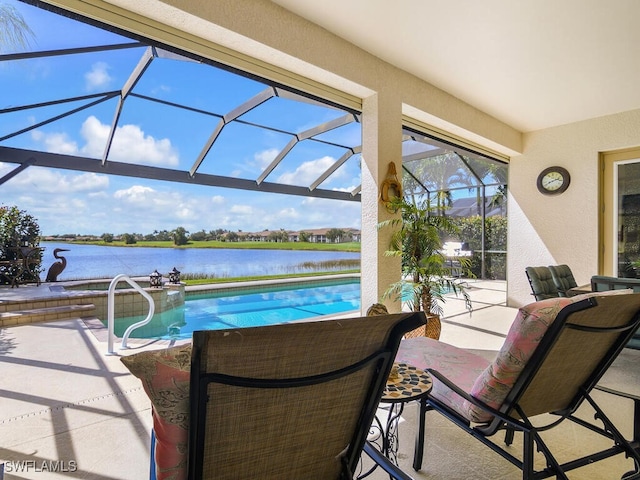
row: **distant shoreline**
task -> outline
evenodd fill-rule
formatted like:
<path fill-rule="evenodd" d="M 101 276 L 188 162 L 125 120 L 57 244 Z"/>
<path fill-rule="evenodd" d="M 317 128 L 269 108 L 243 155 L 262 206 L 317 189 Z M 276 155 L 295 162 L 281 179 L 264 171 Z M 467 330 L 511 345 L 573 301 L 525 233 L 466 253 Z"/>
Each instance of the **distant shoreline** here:
<path fill-rule="evenodd" d="M 291 242 L 256 242 L 252 241 L 236 242 L 210 241 L 191 241 L 185 245 L 177 246 L 171 241 L 139 241 L 134 244 L 127 244 L 123 241 L 114 241 L 109 243 L 102 241 L 75 241 L 43 240 L 40 244 L 53 243 L 63 243 L 71 245 L 86 245 L 124 247 L 170 248 L 175 249 L 203 248 L 220 249 L 243 249 L 266 250 L 290 250 L 313 251 L 360 252 L 361 243 L 357 242 L 331 243 Z"/>

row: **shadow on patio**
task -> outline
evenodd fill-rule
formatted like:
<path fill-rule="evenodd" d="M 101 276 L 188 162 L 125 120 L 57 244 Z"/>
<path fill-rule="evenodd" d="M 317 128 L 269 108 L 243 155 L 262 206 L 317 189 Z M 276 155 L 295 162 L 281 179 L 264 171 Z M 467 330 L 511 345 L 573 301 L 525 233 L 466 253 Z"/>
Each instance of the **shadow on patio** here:
<path fill-rule="evenodd" d="M 0 436 L 3 440 L 0 449 L 0 461 L 5 461 L 5 479 L 86 478 L 101 480 L 138 480 L 148 477 L 149 439 L 151 424 L 150 404 L 138 380 L 128 373 L 117 356 L 106 356 L 106 342 L 99 342 L 81 319 L 0 328 Z M 415 473 L 411 467 L 416 420 L 417 406 L 410 404 L 405 410 L 400 428 L 399 462 L 402 468 L 416 479 L 510 479 L 519 477 L 518 471 L 505 460 L 484 447 L 434 412 L 428 413 L 423 471 Z M 470 290 L 474 310 L 471 316 L 464 308 L 463 299 L 449 298 L 446 304 L 441 340 L 493 357 L 503 341 L 517 310 L 505 306 L 505 282 L 476 281 Z M 603 383 L 640 395 L 640 375 L 635 367 L 640 359 L 640 351 L 628 350 L 613 365 Z M 630 468 L 630 461 L 620 457 L 574 472 L 570 478 L 601 479 L 619 477 Z M 556 439 L 565 449 L 580 448 L 589 439 L 579 438 L 569 429 Z M 617 415 L 630 420 L 629 410 L 623 405 L 615 407 Z M 378 470 L 368 478 L 380 480 L 388 477 Z"/>

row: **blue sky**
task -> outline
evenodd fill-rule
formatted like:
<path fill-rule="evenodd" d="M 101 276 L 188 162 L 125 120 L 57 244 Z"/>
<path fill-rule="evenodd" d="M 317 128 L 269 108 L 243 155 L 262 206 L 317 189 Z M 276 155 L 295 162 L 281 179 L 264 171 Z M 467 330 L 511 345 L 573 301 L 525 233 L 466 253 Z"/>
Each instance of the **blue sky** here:
<path fill-rule="evenodd" d="M 326 227 L 360 228 L 360 203 L 348 202 L 168 183 L 121 177 L 30 167 L 0 187 L 0 204 L 15 205 L 36 217 L 44 235 L 58 234 L 147 233 L 181 226 L 191 231 L 220 229 L 254 231 L 283 228 L 296 230 Z M 143 48 L 112 52 L 0 62 L 0 91 L 11 93 L 1 95 L 0 109 L 76 96 L 121 89 L 141 56 Z M 119 120 L 109 160 L 188 170 L 218 122 L 217 118 L 128 97 Z M 155 59 L 135 89 L 136 93 L 224 115 L 266 88 L 264 84 L 195 62 Z M 101 159 L 116 107 L 114 99 L 60 120 L 1 141 L 0 145 Z M 227 124 L 198 172 L 240 178 L 255 179 L 289 141 L 289 135 L 237 123 Z M 3 1 L 19 10 L 36 36 L 27 49 L 36 51 L 123 42 L 123 38 L 16 1 Z M 280 98 L 273 99 L 242 116 L 243 120 L 297 133 L 342 115 L 342 111 Z M 266 180 L 273 182 L 307 186 L 343 154 L 344 149 L 308 141 L 298 144 Z M 57 106 L 0 114 L 0 138 L 74 107 Z M 360 184 L 360 159 L 356 154 L 320 188 L 350 191 Z M 360 145 L 360 125 L 354 123 L 321 136 L 327 140 L 349 146 Z M 12 170 L 16 165 L 0 163 L 0 177 Z M 10 47 L 0 45 L 0 53 L 14 53 Z"/>

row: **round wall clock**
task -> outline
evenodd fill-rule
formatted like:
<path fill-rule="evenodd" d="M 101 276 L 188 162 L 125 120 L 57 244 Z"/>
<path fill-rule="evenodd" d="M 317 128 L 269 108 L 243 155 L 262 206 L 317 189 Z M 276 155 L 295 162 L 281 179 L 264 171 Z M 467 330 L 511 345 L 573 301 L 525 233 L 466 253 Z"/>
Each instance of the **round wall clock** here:
<path fill-rule="evenodd" d="M 540 192 L 544 194 L 551 195 L 560 194 L 567 190 L 570 182 L 570 174 L 565 168 L 557 166 L 553 166 L 545 169 L 539 174 L 537 181 L 537 187 Z"/>

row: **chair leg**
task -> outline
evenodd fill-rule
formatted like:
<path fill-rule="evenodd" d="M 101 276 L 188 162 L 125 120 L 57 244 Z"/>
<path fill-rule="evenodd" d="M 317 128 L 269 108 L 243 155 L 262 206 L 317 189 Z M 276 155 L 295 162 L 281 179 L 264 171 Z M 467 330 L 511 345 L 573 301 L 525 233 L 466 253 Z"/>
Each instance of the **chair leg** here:
<path fill-rule="evenodd" d="M 630 471 L 622 475 L 621 480 L 638 480 L 640 477 L 640 473 L 636 466 L 636 470 Z"/>
<path fill-rule="evenodd" d="M 523 464 L 522 466 L 523 480 L 532 480 L 534 471 L 534 443 L 533 436 L 531 432 L 523 432 Z"/>
<path fill-rule="evenodd" d="M 155 443 L 156 441 L 155 432 L 152 428 L 151 433 L 150 456 L 150 477 L 149 475 L 150 480 L 156 480 L 157 476 L 156 477 L 155 456 Z"/>
<path fill-rule="evenodd" d="M 633 437 L 630 443 L 633 445 L 640 445 L 640 399 L 636 398 L 634 400 L 634 410 L 633 433 Z M 625 473 L 621 478 L 624 480 L 640 479 L 640 465 L 638 461 L 634 459 L 635 469 L 631 471 Z"/>
<path fill-rule="evenodd" d="M 427 400 L 426 397 L 419 400 L 418 427 L 416 435 L 414 454 L 413 469 L 418 472 L 421 468 L 423 459 L 424 441 L 425 419 L 427 408 Z"/>
<path fill-rule="evenodd" d="M 507 425 L 505 432 L 505 438 L 504 443 L 508 446 L 512 444 L 514 439 L 514 429 L 508 426 Z"/>

